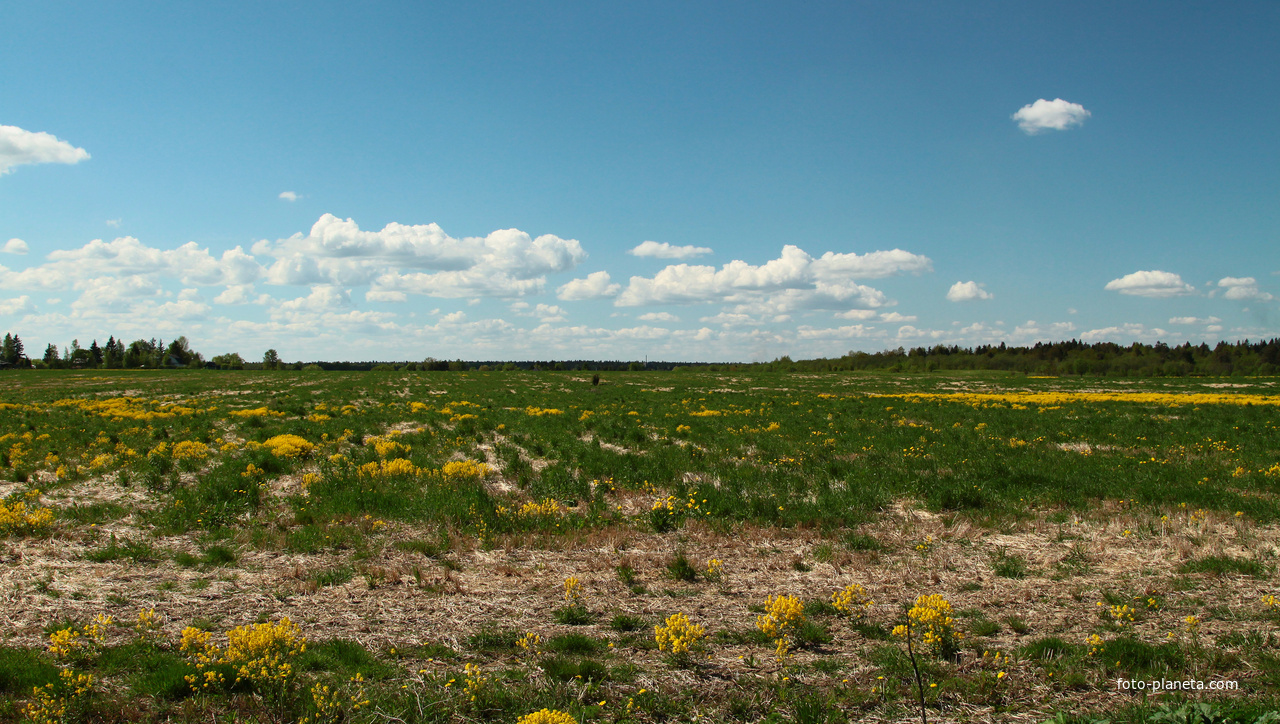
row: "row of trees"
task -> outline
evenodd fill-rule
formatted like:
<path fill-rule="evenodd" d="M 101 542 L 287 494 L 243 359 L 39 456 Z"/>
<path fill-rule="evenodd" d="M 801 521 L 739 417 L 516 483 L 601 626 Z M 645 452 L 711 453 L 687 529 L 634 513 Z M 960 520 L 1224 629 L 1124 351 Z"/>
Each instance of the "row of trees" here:
<path fill-rule="evenodd" d="M 967 348 L 939 345 L 929 348 L 898 349 L 872 353 L 851 351 L 841 358 L 794 362 L 787 358 L 776 360 L 769 365 L 796 370 L 880 370 L 906 372 L 923 372 L 953 370 L 998 370 L 1030 374 L 1152 377 L 1252 375 L 1280 375 L 1280 338 L 1262 341 L 1219 342 L 1216 346 L 1185 344 L 1174 346 L 1161 342 L 1153 344 L 1134 343 L 1127 346 L 1106 342 L 1089 344 L 1076 340 L 1051 343 L 1038 343 L 1029 347 L 1013 347 L 1002 344 Z"/>
<path fill-rule="evenodd" d="M 6 334 L 0 352 L 0 365 L 23 368 L 38 367 L 54 369 L 97 369 L 206 367 L 203 355 L 191 349 L 187 338 L 180 337 L 165 345 L 161 339 L 137 340 L 126 345 L 112 335 L 103 346 L 96 339 L 86 348 L 76 339 L 60 350 L 55 344 L 47 345 L 41 358 L 32 360 L 26 353 L 24 344 L 17 334 Z"/>
<path fill-rule="evenodd" d="M 6 334 L 0 349 L 0 367 L 41 367 L 58 369 L 151 368 L 283 369 L 408 371 L 571 370 L 602 371 L 625 370 L 666 370 L 682 367 L 706 367 L 717 370 L 747 371 L 757 369 L 796 371 L 881 370 L 895 372 L 925 372 L 955 370 L 994 370 L 1033 374 L 1111 376 L 1175 376 L 1280 375 L 1280 338 L 1255 342 L 1221 342 L 1211 348 L 1208 344 L 1170 346 L 1164 343 L 1120 345 L 1108 342 L 1088 344 L 1077 340 L 1013 347 L 1002 344 L 963 348 L 956 345 L 892 349 L 874 353 L 851 351 L 841 357 L 794 361 L 788 356 L 767 363 L 691 364 L 660 362 L 583 361 L 465 362 L 461 360 L 439 360 L 429 357 L 421 362 L 342 362 L 284 363 L 274 349 L 266 351 L 261 362 L 247 362 L 237 353 L 218 355 L 207 361 L 182 336 L 165 345 L 162 340 L 136 340 L 127 345 L 111 336 L 103 347 L 95 340 L 86 349 L 76 340 L 62 350 L 50 343 L 39 360 L 28 359 L 22 340 L 15 334 Z"/>

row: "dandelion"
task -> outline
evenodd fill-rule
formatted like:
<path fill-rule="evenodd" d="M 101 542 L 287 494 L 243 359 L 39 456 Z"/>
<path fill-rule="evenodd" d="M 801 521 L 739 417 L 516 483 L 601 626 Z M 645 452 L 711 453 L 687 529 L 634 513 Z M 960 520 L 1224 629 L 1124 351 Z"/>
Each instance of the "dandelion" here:
<path fill-rule="evenodd" d="M 1126 604 L 1114 605 L 1109 608 L 1109 614 L 1114 623 L 1121 628 L 1134 621 L 1134 610 Z"/>

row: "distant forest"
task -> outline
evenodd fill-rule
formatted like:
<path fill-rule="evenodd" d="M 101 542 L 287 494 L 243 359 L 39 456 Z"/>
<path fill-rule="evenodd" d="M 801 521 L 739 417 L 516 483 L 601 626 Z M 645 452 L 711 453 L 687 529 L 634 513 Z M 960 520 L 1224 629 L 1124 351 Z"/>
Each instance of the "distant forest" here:
<path fill-rule="evenodd" d="M 803 372 L 844 371 L 929 372 L 959 370 L 991 370 L 1026 374 L 1151 377 L 1280 375 L 1280 338 L 1265 341 L 1171 346 L 1164 343 L 1120 345 L 1108 342 L 1088 344 L 1076 340 L 1027 346 L 985 345 L 969 348 L 942 345 L 886 350 L 874 353 L 851 351 L 841 357 L 797 360 L 785 356 L 766 363 L 711 363 L 570 360 L 524 361 L 474 361 L 425 359 L 421 361 L 284 362 L 273 348 L 261 360 L 247 361 L 235 352 L 207 358 L 191 348 L 186 336 L 164 343 L 162 339 L 138 340 L 126 344 L 112 336 L 102 346 L 95 340 L 86 348 L 76 340 L 63 349 L 49 343 L 40 357 L 30 357 L 17 334 L 6 334 L 0 352 L 0 369 L 156 369 L 160 368 L 343 371 L 455 371 L 540 370 L 633 371 L 693 368 L 726 371 L 762 370 Z"/>

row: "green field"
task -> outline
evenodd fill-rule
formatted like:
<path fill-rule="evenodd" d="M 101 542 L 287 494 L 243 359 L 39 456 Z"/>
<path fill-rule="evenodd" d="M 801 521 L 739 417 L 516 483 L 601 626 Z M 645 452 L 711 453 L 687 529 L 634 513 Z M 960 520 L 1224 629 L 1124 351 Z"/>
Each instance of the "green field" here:
<path fill-rule="evenodd" d="M 1275 569 L 1280 540 L 1280 390 L 1273 378 L 1204 378 L 1107 381 L 998 374 L 783 374 L 510 372 L 119 372 L 0 374 L 0 544 L 8 620 L 0 653 L 0 719 L 88 721 L 511 721 L 546 706 L 597 722 L 919 720 L 921 693 L 930 721 L 1042 721 L 1063 711 L 1082 720 L 1154 721 L 1208 701 L 1212 721 L 1253 721 L 1280 702 L 1280 602 Z M 1117 679 L 1236 680 L 1239 689 L 1152 696 L 1116 690 Z M 674 639 L 653 634 L 676 613 L 702 629 Z M 833 594 L 857 584 L 871 604 L 833 606 Z M 911 622 L 912 646 L 894 628 Z"/>

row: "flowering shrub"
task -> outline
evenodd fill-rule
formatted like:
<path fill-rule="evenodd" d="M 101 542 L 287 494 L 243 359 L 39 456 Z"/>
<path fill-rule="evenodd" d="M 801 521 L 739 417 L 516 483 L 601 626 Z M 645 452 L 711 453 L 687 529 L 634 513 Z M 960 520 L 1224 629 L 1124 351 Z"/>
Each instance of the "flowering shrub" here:
<path fill-rule="evenodd" d="M 175 460 L 200 460 L 206 458 L 210 450 L 207 445 L 198 441 L 182 441 L 173 445 L 171 453 L 171 457 Z"/>
<path fill-rule="evenodd" d="M 485 477 L 490 471 L 490 467 L 486 464 L 468 459 L 467 460 L 447 462 L 439 471 L 447 480 L 459 482 L 476 482 Z"/>
<path fill-rule="evenodd" d="M 517 514 L 521 517 L 553 516 L 560 514 L 562 510 L 558 502 L 551 498 L 546 498 L 541 502 L 527 502 L 522 505 Z"/>
<path fill-rule="evenodd" d="M 861 619 L 874 602 L 867 595 L 861 584 L 854 583 L 841 590 L 832 594 L 831 603 L 839 611 L 854 620 Z"/>
<path fill-rule="evenodd" d="M 582 583 L 574 576 L 570 576 L 564 580 L 564 599 L 567 606 L 572 607 L 581 607 L 585 605 Z"/>
<path fill-rule="evenodd" d="M 221 664 L 230 665 L 236 677 L 235 682 L 248 681 L 260 686 L 282 688 L 294 674 L 289 659 L 305 651 L 306 644 L 299 627 L 283 616 L 279 622 L 237 627 L 227 633 L 228 642 L 225 650 L 220 649 L 213 642 L 211 633 L 190 627 L 183 629 L 180 650 L 202 675 L 189 675 L 185 677 L 194 690 L 211 686 L 220 687 L 225 681 L 222 673 L 211 667 Z"/>
<path fill-rule="evenodd" d="M 682 613 L 677 613 L 668 617 L 663 625 L 655 626 L 655 639 L 661 651 L 669 651 L 678 659 L 686 660 L 692 649 L 696 648 L 705 635 L 705 631 L 702 626 L 691 623 L 686 615 Z"/>
<path fill-rule="evenodd" d="M 357 672 L 342 688 L 336 688 L 325 684 L 317 683 L 311 687 L 310 692 L 315 710 L 314 715 L 300 718 L 298 724 L 325 724 L 329 722 L 338 722 L 349 720 L 352 714 L 369 705 L 364 686 L 363 674 Z"/>
<path fill-rule="evenodd" d="M 806 619 L 800 599 L 793 596 L 772 596 L 767 599 L 765 607 L 765 614 L 757 617 L 757 627 L 766 635 L 773 639 L 775 644 L 775 654 L 780 662 L 785 660 L 791 647 L 795 644 L 798 633 Z"/>
<path fill-rule="evenodd" d="M 956 629 L 950 603 L 940 594 L 920 595 L 908 613 L 909 624 L 896 626 L 892 631 L 893 635 L 903 637 L 918 636 L 926 648 L 936 655 L 945 657 L 954 654 L 964 635 Z"/>
<path fill-rule="evenodd" d="M 31 535 L 46 532 L 52 527 L 54 516 L 50 509 L 35 504 L 40 494 L 40 490 L 31 490 L 24 494 L 22 499 L 0 502 L 0 536 L 23 535 Z"/>
<path fill-rule="evenodd" d="M 262 443 L 274 456 L 286 458 L 298 458 L 307 455 L 315 448 L 314 444 L 297 435 L 289 434 L 284 434 L 270 437 Z"/>
<path fill-rule="evenodd" d="M 517 720 L 517 724 L 577 724 L 577 720 L 569 714 L 558 710 L 545 709 L 525 715 Z"/>

